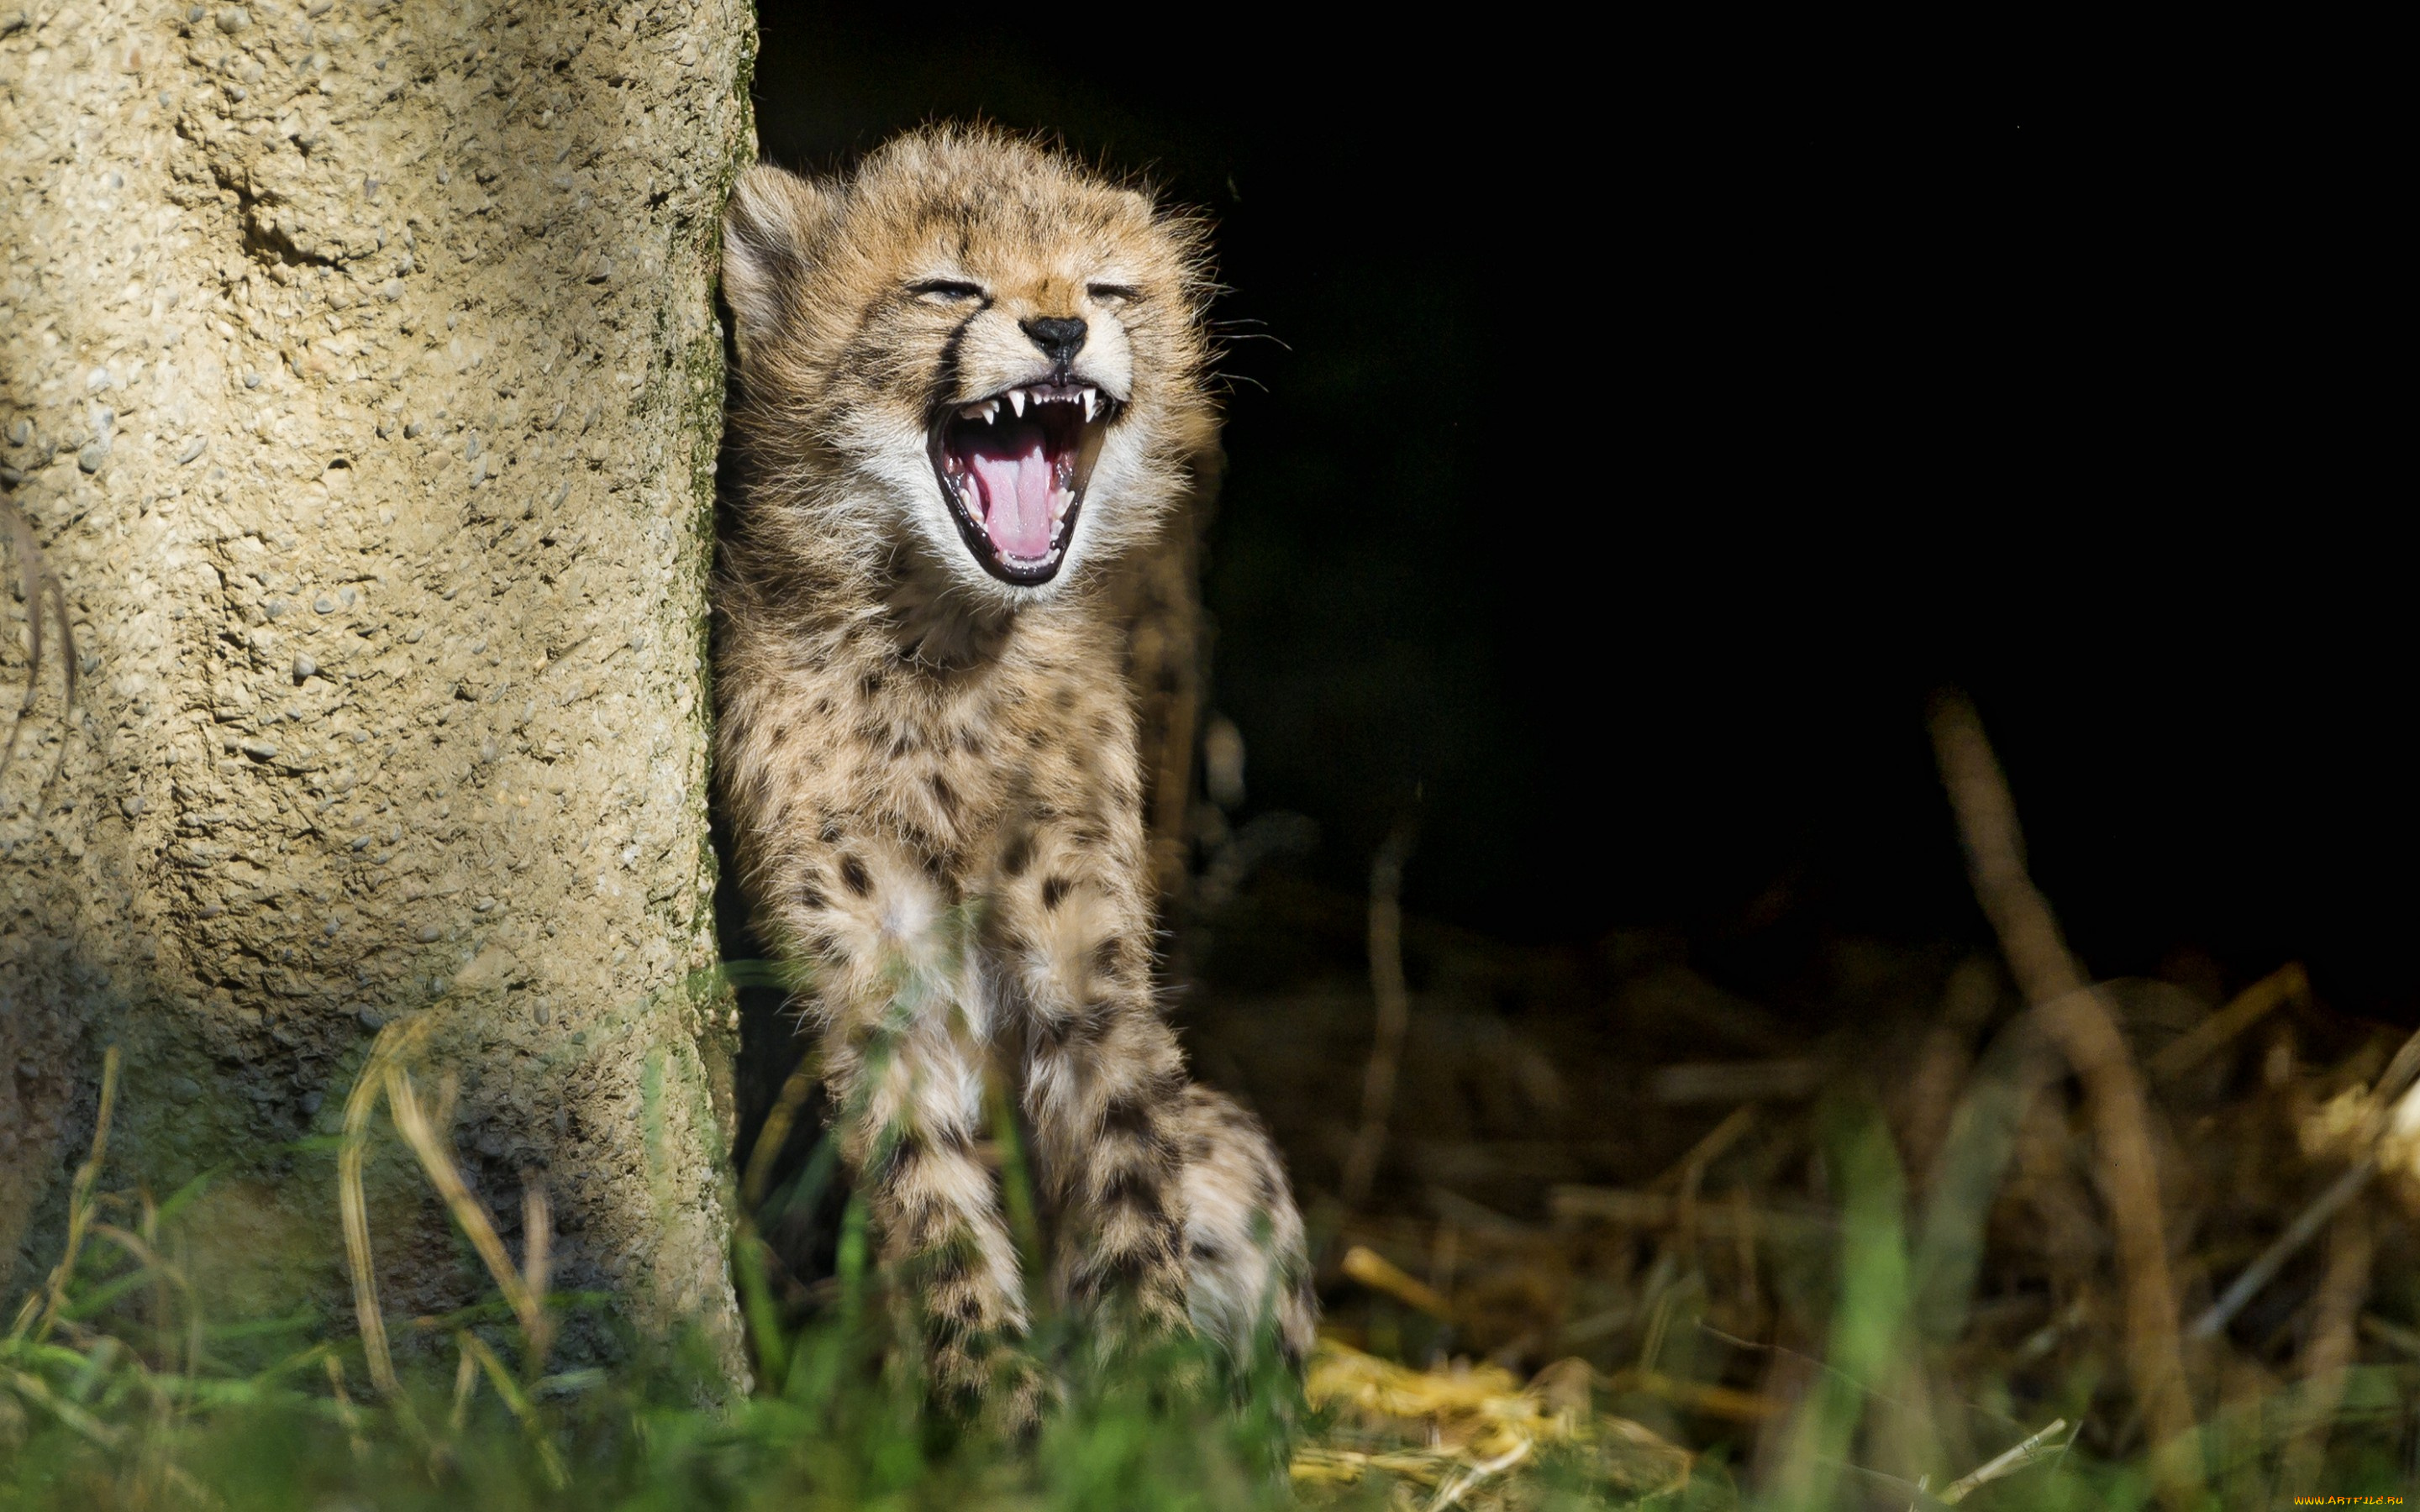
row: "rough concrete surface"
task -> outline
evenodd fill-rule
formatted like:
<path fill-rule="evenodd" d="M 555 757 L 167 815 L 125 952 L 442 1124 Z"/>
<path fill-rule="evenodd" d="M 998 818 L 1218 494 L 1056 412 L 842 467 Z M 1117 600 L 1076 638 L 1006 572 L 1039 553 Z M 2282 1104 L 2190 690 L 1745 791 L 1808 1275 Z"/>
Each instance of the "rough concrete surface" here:
<path fill-rule="evenodd" d="M 248 1154 L 219 1194 L 230 1274 L 267 1264 L 285 1236 L 334 1236 L 332 1164 L 323 1153 L 260 1158 L 275 1143 L 331 1129 L 374 1027 L 423 1010 L 443 1015 L 421 1073 L 458 1078 L 455 1148 L 515 1247 L 523 1177 L 544 1186 L 556 1211 L 559 1287 L 619 1287 L 644 1324 L 697 1317 L 737 1368 L 722 1242 L 730 1039 L 724 997 L 690 976 L 713 963 L 706 789 L 705 587 L 723 376 L 708 271 L 723 187 L 753 149 L 745 97 L 753 23 L 742 1 L 525 7 L 315 0 L 200 7 L 143 0 L 0 1 L 0 478 L 66 589 L 85 683 L 77 708 L 63 708 L 54 658 L 0 793 L 0 1258 L 16 1293 L 49 1261 L 70 1172 L 89 1137 L 103 1046 L 123 1046 L 128 1070 L 107 1185 L 168 1189 L 205 1165 Z M 442 1306 L 472 1287 L 438 1211 L 390 1156 L 371 1223 L 393 1312 Z M 0 703 L 25 686 L 24 605 L 1 599 Z"/>

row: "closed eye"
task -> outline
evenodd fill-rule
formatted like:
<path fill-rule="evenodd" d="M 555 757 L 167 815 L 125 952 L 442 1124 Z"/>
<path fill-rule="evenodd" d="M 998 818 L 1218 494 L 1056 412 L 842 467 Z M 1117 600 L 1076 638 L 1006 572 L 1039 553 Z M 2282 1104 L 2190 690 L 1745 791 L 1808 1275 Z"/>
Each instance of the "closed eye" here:
<path fill-rule="evenodd" d="M 934 279 L 918 282 L 908 285 L 908 292 L 912 296 L 933 300 L 939 302 L 947 302 L 982 298 L 982 287 L 972 283 L 955 280 Z"/>
<path fill-rule="evenodd" d="M 1132 302 L 1140 301 L 1141 297 L 1140 291 L 1133 286 L 1109 283 L 1094 283 L 1087 285 L 1087 292 L 1095 301 L 1109 302 Z"/>

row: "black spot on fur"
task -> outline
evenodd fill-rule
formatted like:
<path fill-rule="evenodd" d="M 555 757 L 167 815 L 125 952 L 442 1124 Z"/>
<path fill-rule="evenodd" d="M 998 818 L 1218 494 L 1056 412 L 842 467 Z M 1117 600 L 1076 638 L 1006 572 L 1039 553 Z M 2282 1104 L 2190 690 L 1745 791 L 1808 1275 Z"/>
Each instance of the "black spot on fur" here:
<path fill-rule="evenodd" d="M 1100 941 L 1094 949 L 1093 963 L 1095 971 L 1103 975 L 1115 976 L 1121 963 L 1122 942 L 1115 935 Z"/>
<path fill-rule="evenodd" d="M 878 671 L 868 671 L 860 680 L 859 687 L 861 694 L 870 699 L 879 694 L 884 686 L 884 675 Z"/>
<path fill-rule="evenodd" d="M 861 897 L 867 895 L 871 887 L 871 879 L 862 862 L 853 854 L 844 856 L 840 863 L 840 875 L 845 886 L 854 894 Z"/>
<path fill-rule="evenodd" d="M 827 695 L 816 699 L 814 705 L 814 711 L 819 715 L 828 716 L 833 712 L 833 705 L 831 701 Z"/>
<path fill-rule="evenodd" d="M 1174 1246 L 1164 1234 L 1130 1251 L 1111 1257 L 1107 1268 L 1120 1284 L 1130 1286 L 1139 1281 L 1153 1270 L 1168 1264 L 1174 1257 Z"/>
<path fill-rule="evenodd" d="M 1224 1247 L 1212 1241 L 1196 1239 L 1188 1245 L 1189 1257 L 1197 1263 L 1214 1265 L 1220 1263 L 1227 1257 Z"/>
<path fill-rule="evenodd" d="M 811 872 L 801 876 L 796 889 L 796 901 L 799 906 L 810 909 L 820 909 L 826 905 L 827 900 L 816 875 Z"/>
<path fill-rule="evenodd" d="M 771 743 L 776 746 L 783 744 L 786 739 L 788 733 L 788 726 L 784 724 L 773 726 L 769 737 Z"/>
<path fill-rule="evenodd" d="M 1020 877 L 1029 868 L 1032 859 L 1033 849 L 1031 835 L 1021 831 L 1010 838 L 1002 856 L 1001 866 L 1004 873 L 1011 878 Z"/>
<path fill-rule="evenodd" d="M 1140 1141 L 1148 1142 L 1155 1137 L 1150 1107 L 1140 1097 L 1114 1099 L 1104 1110 L 1101 1122 L 1104 1132 L 1130 1136 Z"/>
<path fill-rule="evenodd" d="M 1052 1051 L 1087 1050 L 1098 1044 L 1107 1033 L 1111 1015 L 1098 1004 L 1088 1003 L 1075 1014 L 1037 1022 L 1037 1031 Z"/>
<path fill-rule="evenodd" d="M 837 844 L 845 838 L 846 831 L 841 821 L 835 818 L 826 820 L 820 828 L 819 837 L 824 844 Z"/>
<path fill-rule="evenodd" d="M 1068 1038 L 1071 1042 L 1082 1048 L 1096 1046 L 1107 1037 L 1114 1019 L 1113 1005 L 1096 1000 L 1085 1003 L 1083 1011 L 1074 1019 Z"/>
<path fill-rule="evenodd" d="M 1041 887 L 1041 903 L 1046 910 L 1056 909 L 1073 885 L 1068 879 L 1054 876 L 1045 880 Z"/>
<path fill-rule="evenodd" d="M 929 783 L 937 805 L 944 815 L 954 819 L 957 812 L 958 803 L 955 794 L 942 776 L 937 773 L 930 777 Z"/>
<path fill-rule="evenodd" d="M 937 1239 L 926 1257 L 929 1276 L 937 1283 L 946 1285 L 962 1281 L 971 1274 L 974 1268 L 975 1251 L 969 1235 L 961 1231 Z"/>
<path fill-rule="evenodd" d="M 1100 1205 L 1105 1209 L 1131 1211 L 1154 1222 L 1165 1221 L 1166 1210 L 1160 1182 L 1142 1171 L 1127 1169 L 1112 1175 L 1100 1192 Z"/>

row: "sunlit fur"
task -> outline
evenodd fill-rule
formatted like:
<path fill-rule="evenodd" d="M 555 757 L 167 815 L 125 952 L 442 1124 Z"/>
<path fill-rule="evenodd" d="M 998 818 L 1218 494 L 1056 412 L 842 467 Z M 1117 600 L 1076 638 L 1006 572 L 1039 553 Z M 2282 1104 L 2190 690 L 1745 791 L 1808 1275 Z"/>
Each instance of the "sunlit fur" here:
<path fill-rule="evenodd" d="M 1275 1149 L 1241 1109 L 1188 1081 L 1152 987 L 1152 911 L 1135 723 L 1121 637 L 1100 599 L 1101 568 L 1146 537 L 1216 434 L 1202 384 L 1201 237 L 1196 226 L 1032 144 L 986 132 L 928 130 L 890 143 L 845 180 L 812 183 L 766 166 L 744 175 L 727 215 L 724 274 L 741 371 L 732 427 L 741 466 L 717 603 L 718 784 L 754 916 L 766 935 L 813 970 L 807 1012 L 843 1124 L 840 1146 L 869 1196 L 887 1257 L 917 1275 L 938 1384 L 1030 1415 L 1038 1387 L 1014 1344 L 1027 1324 L 1027 1293 L 981 1142 L 985 1068 L 1001 1067 L 1031 1129 L 1039 1184 L 1064 1238 L 1053 1279 L 1067 1302 L 1160 1330 L 1199 1323 L 1238 1350 L 1263 1328 L 1298 1358 L 1312 1326 L 1299 1223 Z M 934 414 L 1046 372 L 1020 319 L 1072 316 L 1090 328 L 1074 373 L 1122 402 L 1093 472 L 1062 571 L 1033 588 L 1001 582 L 974 560 L 947 510 L 928 451 Z M 935 279 L 980 285 L 988 307 L 916 291 Z"/>
<path fill-rule="evenodd" d="M 919 621 L 945 633 L 996 629 L 1002 612 L 1081 589 L 1093 570 L 1144 539 L 1187 484 L 1187 468 L 1215 432 L 1216 415 L 1202 384 L 1207 350 L 1202 320 L 1201 230 L 1189 220 L 1159 213 L 1143 194 L 1106 183 L 1064 158 L 993 133 L 934 130 L 892 141 L 845 181 L 816 183 L 762 165 L 742 176 L 727 213 L 724 280 L 746 379 L 738 424 L 762 497 L 783 498 L 779 515 L 751 520 L 758 540 L 795 570 L 877 588 L 896 605 L 938 608 Z M 1031 317 L 1074 316 L 1089 327 L 1073 372 L 1125 406 L 1100 453 L 1064 565 L 1047 584 L 1015 587 L 986 574 L 962 544 L 930 462 L 928 427 L 935 411 L 1045 377 L 1048 365 L 1018 324 Z M 969 302 L 909 292 L 935 280 L 976 285 L 987 298 Z M 1133 290 L 1134 298 L 1096 295 L 1102 285 Z M 965 648 L 943 643 L 927 649 L 948 656 Z"/>

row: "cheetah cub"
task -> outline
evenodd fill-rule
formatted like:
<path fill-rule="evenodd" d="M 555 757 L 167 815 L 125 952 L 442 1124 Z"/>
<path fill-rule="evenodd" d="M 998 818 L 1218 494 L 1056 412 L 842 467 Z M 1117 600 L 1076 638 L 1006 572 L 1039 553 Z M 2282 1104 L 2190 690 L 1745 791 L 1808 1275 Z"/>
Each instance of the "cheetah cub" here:
<path fill-rule="evenodd" d="M 929 130 L 893 140 L 845 179 L 809 181 L 763 164 L 742 177 L 726 214 L 722 284 L 735 321 L 740 395 L 732 422 L 745 477 L 724 554 L 717 645 L 718 771 L 744 887 L 768 938 L 809 969 L 809 1010 L 846 1159 L 867 1196 L 885 1257 L 913 1280 L 936 1387 L 971 1406 L 1019 1362 L 1028 1294 L 993 1173 L 979 1152 L 987 1067 L 1002 1070 L 1032 1132 L 1038 1186 L 1060 1234 L 1053 1293 L 1115 1335 L 1191 1326 L 1240 1351 L 1265 1327 L 1297 1365 L 1311 1337 L 1301 1225 L 1275 1149 L 1247 1113 L 1192 1084 L 1152 989 L 1152 917 L 1135 728 L 1118 633 L 1099 599 L 1100 568 L 1148 537 L 1216 432 L 1205 390 L 1201 230 L 1035 145 L 987 131 Z"/>

